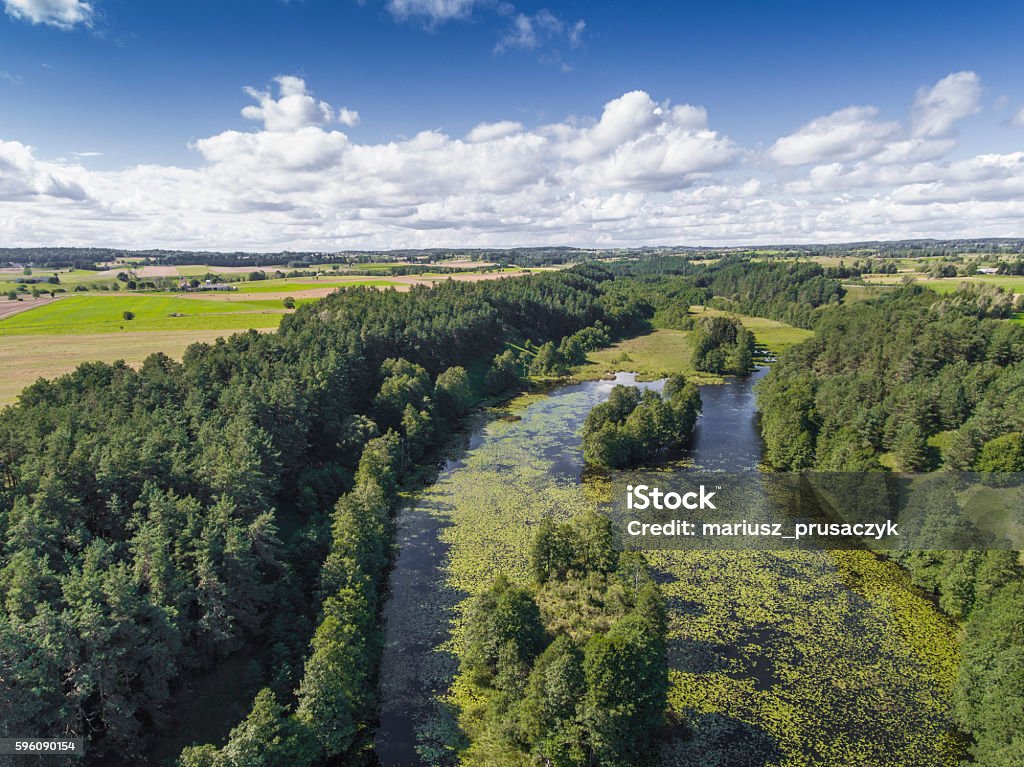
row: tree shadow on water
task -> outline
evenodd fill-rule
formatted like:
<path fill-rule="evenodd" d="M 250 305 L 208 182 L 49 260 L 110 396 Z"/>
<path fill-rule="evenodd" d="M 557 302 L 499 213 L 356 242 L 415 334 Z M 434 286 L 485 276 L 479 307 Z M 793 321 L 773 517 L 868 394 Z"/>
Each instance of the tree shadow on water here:
<path fill-rule="evenodd" d="M 451 525 L 452 505 L 423 493 L 401 510 L 398 521 L 397 546 L 399 553 L 390 577 L 388 598 L 383 611 L 385 638 L 379 686 L 379 720 L 375 739 L 376 763 L 384 767 L 415 767 L 442 762 L 441 756 L 452 752 L 460 737 L 454 715 L 438 697 L 438 692 L 446 689 L 457 671 L 458 663 L 453 653 L 442 648 L 448 640 L 455 608 L 467 595 L 444 583 L 444 569 L 449 547 L 442 539 L 443 531 Z"/>
<path fill-rule="evenodd" d="M 665 741 L 659 748 L 659 764 L 665 767 L 768 767 L 779 764 L 782 755 L 773 737 L 760 727 L 720 713 L 706 713 L 686 712 L 685 718 L 688 725 L 685 733 L 681 733 Z"/>

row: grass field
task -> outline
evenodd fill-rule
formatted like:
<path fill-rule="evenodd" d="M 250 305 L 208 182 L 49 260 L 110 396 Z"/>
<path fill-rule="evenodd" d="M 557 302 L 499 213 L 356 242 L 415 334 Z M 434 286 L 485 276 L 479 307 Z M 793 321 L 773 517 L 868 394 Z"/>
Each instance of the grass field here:
<path fill-rule="evenodd" d="M 600 378 L 611 372 L 620 371 L 636 372 L 640 380 L 652 380 L 676 374 L 683 374 L 690 380 L 702 383 L 720 382 L 721 377 L 705 373 L 698 373 L 692 366 L 693 349 L 690 332 L 670 329 L 660 329 L 648 334 L 625 340 L 610 347 L 589 353 L 586 364 L 577 369 L 575 377 L 582 379 Z"/>
<path fill-rule="evenodd" d="M 184 298 L 165 294 L 134 294 L 130 295 L 74 295 L 29 310 L 0 321 L 0 336 L 15 335 L 70 335 L 149 331 L 186 330 L 234 330 L 276 327 L 285 310 L 279 302 L 276 307 L 267 306 L 264 302 L 235 301 L 231 302 Z M 125 311 L 134 312 L 135 318 L 129 321 L 122 318 Z"/>
<path fill-rule="evenodd" d="M 693 348 L 690 331 L 659 329 L 651 333 L 622 341 L 608 348 L 589 353 L 587 363 L 577 369 L 575 376 L 581 379 L 599 378 L 609 373 L 619 371 L 636 372 L 640 380 L 652 380 L 675 374 L 682 374 L 697 383 L 714 383 L 722 381 L 722 377 L 696 371 L 692 366 Z M 813 337 L 813 332 L 768 319 L 729 313 L 694 305 L 690 310 L 695 316 L 733 316 L 753 333 L 758 344 L 777 354 L 787 347 Z"/>
<path fill-rule="evenodd" d="M 29 292 L 34 288 L 41 290 L 62 289 L 70 293 L 76 285 L 86 285 L 113 284 L 116 280 L 117 271 L 102 271 L 82 270 L 60 271 L 41 269 L 34 269 L 31 275 L 23 275 L 22 270 L 15 270 L 5 269 L 0 271 L 0 292 L 5 293 L 11 290 L 17 290 L 21 284 L 14 281 L 18 278 L 46 278 L 56 274 L 60 282 L 59 284 L 39 283 L 25 285 Z"/>
<path fill-rule="evenodd" d="M 947 293 L 955 291 L 961 283 L 977 283 L 994 285 L 998 287 L 1018 293 L 1024 293 L 1024 276 L 1002 275 L 975 275 L 970 277 L 963 277 L 939 279 L 929 279 L 921 280 L 922 284 L 940 293 Z"/>
<path fill-rule="evenodd" d="M 206 266 L 198 265 L 200 266 L 179 266 L 175 268 L 179 276 L 184 277 L 200 277 L 212 271 Z"/>
<path fill-rule="evenodd" d="M 60 335 L 38 335 L 0 336 L 0 367 L 3 371 L 0 381 L 0 406 L 13 403 L 23 388 L 41 378 L 53 378 L 74 370 L 80 363 L 96 361 L 113 362 L 120 359 L 135 367 L 151 354 L 160 351 L 178 360 L 190 344 L 198 342 L 210 342 L 226 334 L 219 330 L 177 330 L 158 332 L 125 332 L 113 338 L 108 334 L 77 336 L 72 340 Z"/>
<path fill-rule="evenodd" d="M 641 381 L 650 381 L 679 373 L 698 383 L 719 383 L 723 378 L 707 373 L 698 373 L 692 367 L 693 349 L 690 332 L 663 328 L 646 335 L 628 339 L 607 348 L 591 352 L 587 356 L 587 364 L 578 369 L 574 376 L 587 380 L 620 371 L 636 373 Z M 761 317 L 738 314 L 692 305 L 689 312 L 697 316 L 733 316 L 753 334 L 759 344 L 775 354 L 787 347 L 813 337 L 814 332 Z"/>
<path fill-rule="evenodd" d="M 793 344 L 802 342 L 813 336 L 813 331 L 795 327 L 784 323 L 769 319 L 747 316 L 699 306 L 692 306 L 689 311 L 696 316 L 731 316 L 740 321 L 747 329 L 753 333 L 758 344 L 766 348 L 772 353 L 777 354 Z"/>

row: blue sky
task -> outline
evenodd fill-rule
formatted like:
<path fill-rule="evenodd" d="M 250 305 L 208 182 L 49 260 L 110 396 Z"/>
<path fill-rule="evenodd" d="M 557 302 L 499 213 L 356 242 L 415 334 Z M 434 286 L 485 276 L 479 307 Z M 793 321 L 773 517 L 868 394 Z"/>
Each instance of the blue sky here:
<path fill-rule="evenodd" d="M 1015 234 L 1024 184 L 1024 70 L 1019 40 L 1024 4 L 947 2 L 775 3 L 481 2 L 474 0 L 177 0 L 0 0 L 0 206 L 0 237 L 12 244 L 67 243 L 272 248 L 547 243 L 592 245 L 841 239 L 882 236 Z M 509 125 L 466 139 L 479 123 Z M 606 114 L 609 140 L 589 135 Z M 453 175 L 452 161 L 473 170 Z M 689 104 L 699 112 L 671 112 Z"/>

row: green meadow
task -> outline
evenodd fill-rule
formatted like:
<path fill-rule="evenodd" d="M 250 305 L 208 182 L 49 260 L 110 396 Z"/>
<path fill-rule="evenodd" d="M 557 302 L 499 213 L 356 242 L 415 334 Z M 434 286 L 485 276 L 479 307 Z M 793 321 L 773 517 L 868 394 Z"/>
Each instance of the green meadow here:
<path fill-rule="evenodd" d="M 691 340 L 692 332 L 669 329 L 659 329 L 647 334 L 624 340 L 609 347 L 588 353 L 587 362 L 576 371 L 575 377 L 582 379 L 595 379 L 616 371 L 637 372 L 639 380 L 653 380 L 681 373 L 694 382 L 715 382 L 723 380 L 717 375 L 697 372 L 692 366 L 693 346 Z"/>
<path fill-rule="evenodd" d="M 610 372 L 621 371 L 636 372 L 641 382 L 680 374 L 697 383 L 717 383 L 723 380 L 720 376 L 695 370 L 692 364 L 693 349 L 692 332 L 665 328 L 660 328 L 650 333 L 621 341 L 607 348 L 589 352 L 587 362 L 576 370 L 575 377 L 582 379 L 598 378 Z M 813 336 L 813 332 L 769 319 L 736 314 L 693 305 L 690 310 L 692 316 L 731 316 L 737 319 L 754 334 L 757 343 L 776 355 L 792 344 L 801 342 Z"/>
<path fill-rule="evenodd" d="M 66 335 L 112 333 L 127 331 L 204 330 L 238 330 L 276 327 L 285 311 L 280 301 L 222 301 L 183 298 L 166 294 L 133 294 L 129 295 L 73 295 L 20 313 L 0 321 L 0 335 Z M 135 315 L 130 321 L 124 318 L 125 311 Z"/>
<path fill-rule="evenodd" d="M 706 316 L 730 316 L 740 321 L 755 337 L 757 344 L 764 347 L 773 354 L 777 354 L 792 345 L 806 340 L 814 335 L 813 331 L 795 327 L 779 321 L 758 317 L 737 314 L 700 306 L 691 306 L 690 310 L 691 314 L 697 317 Z"/>
<path fill-rule="evenodd" d="M 19 271 L 7 270 L 0 274 L 0 292 L 5 293 L 11 290 L 17 290 L 23 284 L 14 281 L 23 278 L 31 278 L 44 279 L 56 275 L 60 281 L 59 284 L 39 283 L 24 285 L 30 293 L 33 287 L 40 290 L 63 289 L 70 293 L 77 285 L 94 286 L 105 284 L 111 285 L 116 282 L 116 271 L 98 271 L 77 269 L 69 271 L 58 271 L 43 269 L 34 269 L 31 275 L 24 275 Z"/>
<path fill-rule="evenodd" d="M 920 281 L 934 291 L 941 293 L 947 293 L 954 292 L 962 283 L 977 283 L 993 285 L 1017 293 L 1024 293 L 1024 276 L 1002 275 L 976 275 L 969 277 L 964 277 L 937 279 L 925 279 Z"/>

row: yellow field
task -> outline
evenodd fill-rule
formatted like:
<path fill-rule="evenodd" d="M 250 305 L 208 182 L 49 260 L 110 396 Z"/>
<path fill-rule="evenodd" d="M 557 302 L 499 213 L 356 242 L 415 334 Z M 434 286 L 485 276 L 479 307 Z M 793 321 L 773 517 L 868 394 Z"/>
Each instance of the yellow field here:
<path fill-rule="evenodd" d="M 196 342 L 210 342 L 225 335 L 224 330 L 200 330 L 196 331 L 177 331 L 125 332 L 112 337 L 108 334 L 65 336 L 32 335 L 0 337 L 0 369 L 4 370 L 0 382 L 0 406 L 13 403 L 23 388 L 41 378 L 53 378 L 71 371 L 83 362 L 96 361 L 113 362 L 120 359 L 136 367 L 150 354 L 159 351 L 179 360 L 187 346 Z"/>

